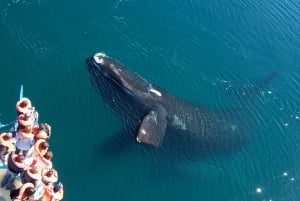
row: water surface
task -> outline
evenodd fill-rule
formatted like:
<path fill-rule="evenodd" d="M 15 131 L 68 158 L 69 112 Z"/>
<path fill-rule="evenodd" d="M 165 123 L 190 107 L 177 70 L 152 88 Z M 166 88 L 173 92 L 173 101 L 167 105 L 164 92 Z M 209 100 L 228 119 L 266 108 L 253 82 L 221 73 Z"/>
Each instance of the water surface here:
<path fill-rule="evenodd" d="M 299 35 L 300 7 L 296 0 L 241 1 L 237 0 L 223 1 L 184 1 L 174 0 L 170 1 L 101 0 L 61 1 L 39 0 L 1 0 L 0 5 L 0 57 L 1 69 L 0 78 L 1 90 L 0 101 L 1 123 L 10 122 L 15 116 L 15 105 L 20 84 L 24 84 L 24 95 L 30 97 L 40 114 L 40 121 L 45 121 L 52 125 L 53 135 L 50 142 L 54 154 L 54 164 L 65 187 L 65 200 L 120 200 L 204 200 L 208 201 L 233 200 L 298 200 L 300 195 L 299 147 L 300 111 L 299 107 L 300 75 L 299 67 L 300 43 Z M 186 162 L 173 160 L 162 162 L 144 151 L 143 147 L 133 143 L 124 150 L 110 154 L 104 154 L 98 149 L 108 137 L 112 136 L 122 128 L 122 122 L 112 113 L 91 85 L 89 76 L 85 68 L 85 59 L 99 51 L 103 51 L 122 62 L 141 75 L 176 95 L 192 102 L 214 108 L 235 107 L 247 107 L 251 118 L 245 117 L 246 124 L 251 125 L 252 140 L 234 153 L 208 157 Z M 236 93 L 236 89 L 246 88 L 274 71 L 279 71 L 278 76 L 252 100 L 248 102 L 243 93 Z"/>

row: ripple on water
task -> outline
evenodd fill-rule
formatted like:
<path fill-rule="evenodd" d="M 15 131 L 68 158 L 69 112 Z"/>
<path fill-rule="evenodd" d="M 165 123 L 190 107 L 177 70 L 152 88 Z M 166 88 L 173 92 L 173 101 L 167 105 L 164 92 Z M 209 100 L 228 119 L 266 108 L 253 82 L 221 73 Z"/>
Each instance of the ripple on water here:
<path fill-rule="evenodd" d="M 48 42 L 48 41 L 38 34 L 27 31 L 21 22 L 16 23 L 11 20 L 11 13 L 14 9 L 18 9 L 19 6 L 28 7 L 33 5 L 42 6 L 44 5 L 45 1 L 41 0 L 33 1 L 26 1 L 18 0 L 8 1 L 8 0 L 0 3 L 0 15 L 1 19 L 0 23 L 3 31 L 7 37 L 12 37 L 18 47 L 24 51 L 30 54 L 34 54 L 37 58 L 42 59 L 46 58 L 53 55 L 59 55 L 60 53 L 56 47 Z"/>

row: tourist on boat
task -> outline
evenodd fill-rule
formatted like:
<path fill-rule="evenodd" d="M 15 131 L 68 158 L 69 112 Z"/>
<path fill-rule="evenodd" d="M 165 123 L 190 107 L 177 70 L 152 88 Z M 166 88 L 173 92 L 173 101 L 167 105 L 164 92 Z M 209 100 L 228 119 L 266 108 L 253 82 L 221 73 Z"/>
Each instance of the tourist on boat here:
<path fill-rule="evenodd" d="M 28 98 L 21 98 L 21 100 L 17 101 L 16 105 L 16 109 L 18 116 L 21 114 L 26 115 L 30 115 L 28 114 L 32 113 L 32 108 L 33 110 L 31 102 Z"/>
<path fill-rule="evenodd" d="M 30 165 L 33 166 L 39 166 L 40 168 L 49 170 L 53 168 L 51 159 L 53 158 L 53 153 L 52 151 L 48 151 L 42 156 L 40 155 L 34 159 L 32 164 Z"/>
<path fill-rule="evenodd" d="M 34 118 L 31 116 L 27 116 L 23 114 L 20 114 L 18 117 L 18 124 L 24 126 L 33 126 L 34 122 Z"/>
<path fill-rule="evenodd" d="M 35 138 L 36 140 L 40 139 L 44 139 L 47 140 L 50 138 L 51 134 L 51 126 L 49 124 L 45 123 L 41 123 L 38 128 L 36 135 L 35 133 Z"/>
<path fill-rule="evenodd" d="M 34 150 L 32 156 L 33 161 L 31 165 L 32 167 L 37 166 L 41 167 L 42 169 L 45 168 L 50 169 L 52 168 L 52 164 L 51 160 L 53 156 L 53 153 L 50 151 L 48 151 L 49 143 L 43 139 L 39 139 L 41 140 L 36 141 L 34 146 Z"/>
<path fill-rule="evenodd" d="M 7 158 L 8 154 L 10 154 L 14 149 L 14 147 L 12 137 L 12 133 L 10 132 L 6 133 L 1 133 L 0 136 L 0 159 L 2 163 L 2 164 L 6 165 L 7 163 Z"/>
<path fill-rule="evenodd" d="M 34 136 L 32 133 L 33 126 L 32 125 L 26 126 L 19 125 L 18 128 L 15 138 L 16 146 L 16 154 L 23 153 L 23 154 L 25 157 L 32 146 L 33 146 L 34 142 Z"/>
<path fill-rule="evenodd" d="M 13 184 L 14 180 L 18 174 L 23 172 L 25 168 L 24 157 L 23 155 L 18 155 L 12 152 L 9 156 L 8 159 L 8 163 L 7 167 L 8 167 L 6 174 L 1 182 L 1 186 L 2 188 L 6 186 L 6 189 L 9 190 L 13 187 Z"/>
<path fill-rule="evenodd" d="M 49 170 L 43 169 L 41 173 L 41 177 L 42 179 L 35 182 L 35 190 L 36 190 L 33 196 L 34 200 L 40 200 L 38 201 L 44 200 L 43 197 L 45 197 L 45 190 L 49 188 L 52 188 L 54 184 L 54 182 L 57 182 L 58 180 L 58 174 L 56 170 L 54 169 Z"/>
<path fill-rule="evenodd" d="M 45 185 L 50 186 L 54 184 L 54 183 L 58 181 L 58 174 L 56 170 L 52 168 L 51 170 L 45 170 L 47 169 L 42 170 L 42 181 Z"/>
<path fill-rule="evenodd" d="M 44 194 L 42 199 L 40 200 L 43 201 L 59 201 L 63 199 L 64 192 L 63 189 L 63 184 L 61 182 L 57 182 L 55 185 L 50 187 L 46 186 L 44 190 Z"/>
<path fill-rule="evenodd" d="M 41 139 L 37 140 L 34 144 L 34 148 L 33 155 L 34 157 L 41 156 L 46 155 L 44 154 L 48 151 L 49 145 L 47 141 L 43 139 Z"/>
<path fill-rule="evenodd" d="M 44 169 L 42 172 L 42 182 L 47 186 L 53 186 L 54 183 L 58 181 L 58 174 L 56 170 L 55 169 L 47 170 Z"/>
<path fill-rule="evenodd" d="M 33 200 L 33 196 L 35 192 L 35 188 L 33 184 L 31 183 L 24 183 L 22 186 L 17 189 L 15 189 L 11 190 L 10 195 L 12 201 L 26 201 Z"/>
<path fill-rule="evenodd" d="M 39 115 L 37 111 L 36 112 L 35 107 L 32 107 L 31 101 L 27 98 L 22 98 L 21 100 L 16 103 L 16 109 L 18 117 L 18 124 L 21 125 L 25 126 L 28 125 L 32 125 L 35 129 L 35 127 L 39 127 L 38 123 L 38 119 Z"/>
<path fill-rule="evenodd" d="M 63 184 L 60 182 L 58 182 L 58 183 L 54 185 L 53 189 L 52 200 L 50 201 L 59 201 L 63 199 L 64 192 L 63 189 Z"/>
<path fill-rule="evenodd" d="M 21 175 L 21 179 L 22 183 L 27 183 L 29 182 L 35 184 L 33 185 L 37 185 L 38 182 L 41 181 L 41 172 L 42 172 L 41 168 L 40 168 L 36 166 L 34 167 L 29 167 L 24 171 L 23 171 Z"/>

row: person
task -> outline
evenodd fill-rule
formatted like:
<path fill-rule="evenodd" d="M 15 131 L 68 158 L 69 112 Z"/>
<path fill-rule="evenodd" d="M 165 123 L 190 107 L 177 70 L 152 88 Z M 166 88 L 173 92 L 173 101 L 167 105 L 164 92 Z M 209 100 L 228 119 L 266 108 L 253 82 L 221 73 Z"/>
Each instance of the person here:
<path fill-rule="evenodd" d="M 20 114 L 18 117 L 18 124 L 24 126 L 31 126 L 29 125 L 33 126 L 34 120 L 33 116 L 32 115 L 28 116 L 24 114 Z"/>
<path fill-rule="evenodd" d="M 23 172 L 25 168 L 24 159 L 25 159 L 23 155 L 18 155 L 12 152 L 9 156 L 8 159 L 8 168 L 6 173 L 1 182 L 1 186 L 2 188 L 6 186 L 7 191 L 8 190 L 12 188 L 14 180 L 18 174 Z"/>
<path fill-rule="evenodd" d="M 30 99 L 24 97 L 22 98 L 18 101 L 17 100 L 16 106 L 16 110 L 19 117 L 20 114 L 29 115 L 31 112 L 32 114 L 32 105 Z"/>
<path fill-rule="evenodd" d="M 41 181 L 41 168 L 40 168 L 36 166 L 34 167 L 29 167 L 24 171 L 23 171 L 21 175 L 21 179 L 22 183 L 32 183 L 36 186 L 39 181 Z"/>
<path fill-rule="evenodd" d="M 58 175 L 57 171 L 53 168 L 50 170 L 46 170 L 45 168 L 42 172 L 42 181 L 45 185 L 50 186 L 54 185 L 52 184 L 58 181 Z"/>
<path fill-rule="evenodd" d="M 47 141 L 43 139 L 39 139 L 34 145 L 34 150 L 32 156 L 33 156 L 32 158 L 33 160 L 30 166 L 32 167 L 37 166 L 44 168 L 50 169 L 52 168 L 52 164 L 51 160 L 53 156 L 53 154 L 50 150 L 49 152 L 48 149 L 49 145 Z"/>
<path fill-rule="evenodd" d="M 22 186 L 17 189 L 12 189 L 10 193 L 10 197 L 12 200 L 13 201 L 26 201 L 33 200 L 33 196 L 35 192 L 35 188 L 33 184 L 31 183 L 24 183 Z"/>
<path fill-rule="evenodd" d="M 31 125 L 25 126 L 19 125 L 17 131 L 15 138 L 16 148 L 16 154 L 20 154 L 22 152 L 25 157 L 32 146 L 33 146 L 34 142 L 34 135 L 32 134 L 32 130 L 33 126 Z"/>
<path fill-rule="evenodd" d="M 9 153 L 11 153 L 14 149 L 14 147 L 12 139 L 12 133 L 10 132 L 6 133 L 1 133 L 0 136 L 0 159 L 2 163 L 6 165 L 7 163 L 7 157 Z"/>
<path fill-rule="evenodd" d="M 36 141 L 34 145 L 34 153 L 33 155 L 37 157 L 37 156 L 41 156 L 46 155 L 44 154 L 48 151 L 49 145 L 47 141 L 43 139 L 40 139 Z"/>
<path fill-rule="evenodd" d="M 53 185 L 55 186 L 48 187 L 50 186 L 45 186 L 44 191 L 44 193 L 42 197 L 41 201 L 58 201 L 62 200 L 64 195 L 63 184 L 61 182 L 57 182 L 57 183 Z"/>
<path fill-rule="evenodd" d="M 24 126 L 32 125 L 35 129 L 38 129 L 39 128 L 38 119 L 39 115 L 37 111 L 33 108 L 31 112 L 29 113 L 24 114 L 22 113 L 18 115 L 18 124 Z"/>
<path fill-rule="evenodd" d="M 53 188 L 52 200 L 50 201 L 59 201 L 63 199 L 64 192 L 63 188 L 63 184 L 60 182 L 59 182 L 55 184 Z"/>
<path fill-rule="evenodd" d="M 51 126 L 49 124 L 45 123 L 41 123 L 38 128 L 37 133 L 35 133 L 35 138 L 36 140 L 41 139 L 49 140 L 48 139 L 50 138 L 51 134 Z"/>
<path fill-rule="evenodd" d="M 37 166 L 33 167 L 29 166 L 21 175 L 21 179 L 22 183 L 30 183 L 34 184 L 35 188 L 35 192 L 33 196 L 34 200 L 40 200 L 38 199 L 42 196 L 44 188 L 44 182 L 42 182 L 42 170 L 41 168 Z"/>
<path fill-rule="evenodd" d="M 53 166 L 52 163 L 51 159 L 53 158 L 53 153 L 52 151 L 48 151 L 42 156 L 40 155 L 34 159 L 32 164 L 30 165 L 33 166 L 38 166 L 42 168 L 42 169 L 46 169 L 48 170 L 52 169 Z"/>

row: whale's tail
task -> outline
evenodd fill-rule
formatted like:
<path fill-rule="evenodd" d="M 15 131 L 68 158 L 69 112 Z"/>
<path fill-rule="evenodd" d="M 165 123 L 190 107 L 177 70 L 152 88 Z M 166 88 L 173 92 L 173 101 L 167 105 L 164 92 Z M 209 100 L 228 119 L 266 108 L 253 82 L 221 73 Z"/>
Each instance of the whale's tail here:
<path fill-rule="evenodd" d="M 276 72 L 273 72 L 266 77 L 262 80 L 257 83 L 254 87 L 255 92 L 256 91 L 260 91 L 261 90 L 268 85 L 269 85 L 272 80 L 278 75 L 278 71 L 274 71 Z"/>
<path fill-rule="evenodd" d="M 227 87 L 227 90 L 229 90 L 229 92 L 234 94 L 243 99 L 245 98 L 250 99 L 256 97 L 263 91 L 264 91 L 267 86 L 270 85 L 271 81 L 280 73 L 278 71 L 274 71 L 266 77 L 259 81 L 253 84 L 244 86 L 246 85 L 233 86 Z"/>

